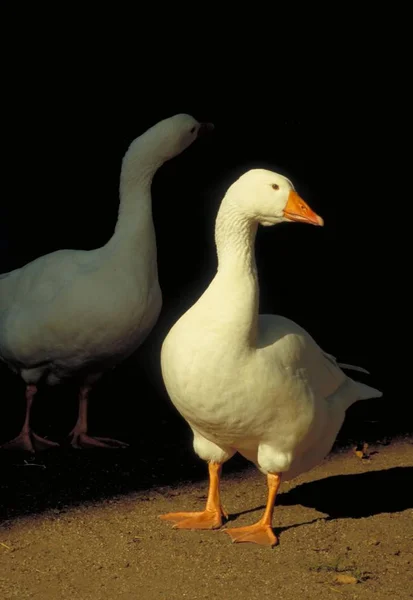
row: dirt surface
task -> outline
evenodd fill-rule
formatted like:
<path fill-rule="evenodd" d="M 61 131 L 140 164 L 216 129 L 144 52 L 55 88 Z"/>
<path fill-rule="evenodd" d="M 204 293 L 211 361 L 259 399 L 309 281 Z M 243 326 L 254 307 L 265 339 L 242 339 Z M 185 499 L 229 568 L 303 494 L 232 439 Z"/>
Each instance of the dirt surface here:
<path fill-rule="evenodd" d="M 351 448 L 335 452 L 314 470 L 282 486 L 274 517 L 274 527 L 280 543 L 273 549 L 250 544 L 233 544 L 224 532 L 177 531 L 157 516 L 163 512 L 201 509 L 205 501 L 206 481 L 203 465 L 198 465 L 191 482 L 179 482 L 174 485 L 156 485 L 148 489 L 82 502 L 80 489 L 79 502 L 61 503 L 52 485 L 40 494 L 34 483 L 45 478 L 53 479 L 53 464 L 33 459 L 8 464 L 5 475 L 20 467 L 21 481 L 16 483 L 14 501 L 4 493 L 7 515 L 4 511 L 0 532 L 0 599 L 72 600 L 131 599 L 156 600 L 209 599 L 242 600 L 290 598 L 327 600 L 341 598 L 387 600 L 405 600 L 413 598 L 412 576 L 413 568 L 413 440 L 409 438 L 369 448 L 370 458 L 359 459 Z M 224 471 L 222 486 L 223 501 L 233 525 L 251 524 L 261 516 L 266 498 L 265 479 L 257 470 L 241 461 L 236 461 Z M 106 454 L 107 461 L 121 471 L 124 458 Z M 20 484 L 30 479 L 37 503 Z M 51 496 L 48 506 L 38 499 Z M 80 486 L 85 484 L 80 468 Z"/>

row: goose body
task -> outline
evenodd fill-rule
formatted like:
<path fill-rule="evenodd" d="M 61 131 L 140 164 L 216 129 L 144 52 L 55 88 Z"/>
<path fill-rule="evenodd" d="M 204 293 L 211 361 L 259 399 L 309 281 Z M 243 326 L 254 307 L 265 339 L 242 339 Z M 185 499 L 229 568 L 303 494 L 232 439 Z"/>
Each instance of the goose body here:
<path fill-rule="evenodd" d="M 156 262 L 144 273 L 145 257 L 134 261 L 135 275 L 132 265 L 123 264 L 115 249 L 108 247 L 88 252 L 61 250 L 40 258 L 0 279 L 0 293 L 5 288 L 8 293 L 0 295 L 0 304 L 2 332 L 0 345 L 2 359 L 29 384 L 36 384 L 44 375 L 46 383 L 53 385 L 75 376 L 81 376 L 86 381 L 92 381 L 106 369 L 114 366 L 133 352 L 147 336 L 156 322 L 161 309 L 162 297 L 157 276 Z"/>
<path fill-rule="evenodd" d="M 166 385 L 176 407 L 192 428 L 195 436 L 195 448 L 199 455 L 206 460 L 229 458 L 237 451 L 255 464 L 265 474 L 272 471 L 283 472 L 283 480 L 291 479 L 317 465 L 328 453 L 344 420 L 346 408 L 358 400 L 371 397 L 372 389 L 348 377 L 331 357 L 323 352 L 310 335 L 293 321 L 278 315 L 260 315 L 258 321 L 257 353 L 235 354 L 225 342 L 223 328 L 213 334 L 216 351 L 213 355 L 209 348 L 211 330 L 201 331 L 202 344 L 187 344 L 185 357 L 177 348 L 180 338 L 179 325 L 163 347 L 163 372 Z M 184 361 L 188 368 L 177 373 L 173 371 L 174 363 Z M 211 443 L 217 446 L 213 451 Z"/>
<path fill-rule="evenodd" d="M 158 279 L 156 239 L 152 215 L 151 183 L 156 172 L 163 163 L 177 155 L 190 145 L 207 127 L 188 115 L 176 115 L 157 124 L 132 142 L 123 160 L 121 174 L 119 216 L 113 236 L 104 246 L 90 251 L 76 250 L 60 250 L 38 258 L 21 268 L 0 276 L 0 358 L 25 380 L 27 408 L 25 424 L 20 435 L 4 447 L 19 447 L 31 451 L 56 444 L 34 434 L 29 427 L 30 407 L 39 382 L 43 379 L 50 386 L 75 377 L 79 382 L 79 419 L 72 433 L 72 444 L 76 447 L 96 446 L 100 447 L 123 446 L 122 442 L 105 438 L 93 438 L 87 435 L 87 405 L 89 391 L 105 370 L 115 366 L 134 352 L 146 338 L 156 323 L 162 306 L 162 297 Z"/>
<path fill-rule="evenodd" d="M 254 251 L 254 245 L 258 224 L 271 225 L 284 221 L 299 221 L 319 225 L 324 223 L 297 194 L 290 181 L 278 174 L 261 169 L 249 171 L 230 187 L 222 203 L 217 217 L 215 235 L 218 257 L 218 271 L 202 297 L 173 326 L 163 342 L 161 357 L 162 372 L 166 387 L 172 402 L 191 427 L 194 435 L 194 449 L 209 465 L 211 483 L 207 507 L 203 513 L 171 513 L 162 517 L 183 528 L 213 528 L 221 526 L 224 514 L 220 505 L 218 486 L 222 464 L 237 452 L 253 462 L 268 477 L 269 499 L 264 519 L 251 527 L 227 530 L 234 541 L 246 541 L 274 545 L 276 540 L 271 528 L 272 511 L 276 493 L 281 481 L 293 478 L 317 465 L 330 451 L 345 417 L 345 410 L 358 400 L 382 396 L 380 392 L 347 376 L 335 358 L 323 351 L 309 334 L 295 322 L 278 315 L 258 315 L 259 289 Z"/>

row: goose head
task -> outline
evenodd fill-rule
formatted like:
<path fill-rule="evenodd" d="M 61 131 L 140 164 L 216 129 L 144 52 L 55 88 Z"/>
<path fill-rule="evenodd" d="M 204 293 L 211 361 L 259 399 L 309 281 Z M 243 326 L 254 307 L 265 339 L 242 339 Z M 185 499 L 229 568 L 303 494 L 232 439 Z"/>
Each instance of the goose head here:
<path fill-rule="evenodd" d="M 324 224 L 323 219 L 315 213 L 303 199 L 299 196 L 290 180 L 278 173 L 263 169 L 252 169 L 243 174 L 228 190 L 229 195 L 236 201 L 237 205 L 250 219 L 258 222 L 264 226 L 268 226 L 283 222 L 300 222 L 320 226 Z"/>
<path fill-rule="evenodd" d="M 163 161 L 170 160 L 181 153 L 200 137 L 206 133 L 214 129 L 213 123 L 204 123 L 198 122 L 193 116 L 186 114 L 178 114 L 159 122 L 147 131 L 143 136 L 142 142 L 154 153 L 162 157 Z"/>

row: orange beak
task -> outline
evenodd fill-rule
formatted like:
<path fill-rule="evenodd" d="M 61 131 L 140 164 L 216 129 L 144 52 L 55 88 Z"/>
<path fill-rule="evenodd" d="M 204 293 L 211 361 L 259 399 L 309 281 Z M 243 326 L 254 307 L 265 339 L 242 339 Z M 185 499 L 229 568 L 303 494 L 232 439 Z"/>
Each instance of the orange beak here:
<path fill-rule="evenodd" d="M 284 215 L 288 220 L 311 224 L 319 226 L 323 226 L 324 224 L 322 217 L 318 216 L 298 194 L 294 191 L 290 191 L 287 204 L 284 210 Z"/>

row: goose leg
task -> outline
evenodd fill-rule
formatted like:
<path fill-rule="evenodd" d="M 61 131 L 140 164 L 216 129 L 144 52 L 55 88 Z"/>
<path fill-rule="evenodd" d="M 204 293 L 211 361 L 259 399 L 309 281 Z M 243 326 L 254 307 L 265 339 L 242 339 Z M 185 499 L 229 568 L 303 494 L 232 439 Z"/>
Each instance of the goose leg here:
<path fill-rule="evenodd" d="M 175 523 L 174 528 L 191 529 L 219 529 L 222 525 L 222 517 L 228 518 L 221 505 L 219 488 L 222 465 L 221 463 L 209 462 L 209 489 L 206 506 L 204 512 L 186 512 L 168 513 L 160 516 L 161 519 L 171 521 Z"/>
<path fill-rule="evenodd" d="M 91 388 L 88 384 L 81 387 L 79 395 L 79 409 L 78 418 L 75 426 L 69 435 L 72 437 L 71 444 L 74 448 L 124 448 L 128 446 L 128 444 L 114 439 L 103 437 L 92 437 L 87 434 L 88 424 L 88 418 L 87 414 L 89 395 Z"/>
<path fill-rule="evenodd" d="M 26 400 L 26 411 L 23 426 L 18 436 L 12 440 L 1 446 L 1 448 L 8 450 L 23 450 L 33 453 L 53 447 L 58 447 L 59 444 L 41 437 L 32 431 L 30 425 L 30 418 L 32 405 L 34 397 L 37 392 L 37 388 L 36 385 L 27 385 L 25 394 Z"/>
<path fill-rule="evenodd" d="M 224 531 L 229 534 L 233 542 L 250 542 L 263 545 L 275 546 L 278 541 L 272 530 L 272 521 L 275 499 L 281 483 L 281 474 L 267 474 L 268 492 L 268 498 L 266 508 L 263 517 L 256 523 L 252 525 L 244 527 L 224 529 Z"/>

